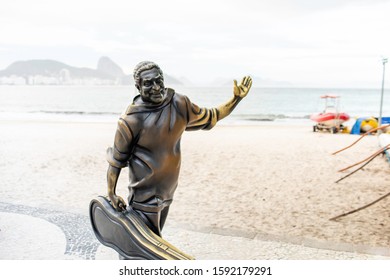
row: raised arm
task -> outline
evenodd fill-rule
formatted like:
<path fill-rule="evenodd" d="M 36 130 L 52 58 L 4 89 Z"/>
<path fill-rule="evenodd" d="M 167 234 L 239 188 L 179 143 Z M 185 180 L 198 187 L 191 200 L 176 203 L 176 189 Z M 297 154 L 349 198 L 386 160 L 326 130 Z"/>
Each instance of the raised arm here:
<path fill-rule="evenodd" d="M 216 108 L 218 113 L 217 115 L 217 119 L 218 121 L 224 118 L 230 114 L 241 100 L 245 97 L 246 97 L 252 85 L 252 78 L 248 76 L 247 76 L 242 79 L 240 85 L 238 85 L 236 80 L 234 80 L 234 84 L 233 91 L 234 94 L 232 98 L 226 102 L 227 103 L 222 104 Z"/>

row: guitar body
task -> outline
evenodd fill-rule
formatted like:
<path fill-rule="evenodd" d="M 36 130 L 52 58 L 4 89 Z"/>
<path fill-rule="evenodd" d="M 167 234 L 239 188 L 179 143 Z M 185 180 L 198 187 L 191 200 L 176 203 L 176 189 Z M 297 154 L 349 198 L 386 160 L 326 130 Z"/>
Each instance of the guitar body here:
<path fill-rule="evenodd" d="M 107 198 L 100 196 L 91 201 L 89 209 L 90 218 L 93 230 L 98 240 L 104 245 L 112 248 L 118 252 L 124 259 L 137 260 L 188 260 L 194 258 L 182 252 L 156 234 L 147 226 L 136 212 L 130 208 L 124 212 L 119 212 L 114 209 Z"/>

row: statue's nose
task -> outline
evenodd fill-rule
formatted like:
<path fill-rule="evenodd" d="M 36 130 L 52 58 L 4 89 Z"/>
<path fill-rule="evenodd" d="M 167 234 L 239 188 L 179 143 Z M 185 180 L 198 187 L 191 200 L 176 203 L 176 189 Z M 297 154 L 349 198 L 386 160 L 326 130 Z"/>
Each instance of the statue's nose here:
<path fill-rule="evenodd" d="M 157 90 L 160 89 L 160 85 L 154 81 L 153 84 L 153 89 Z"/>

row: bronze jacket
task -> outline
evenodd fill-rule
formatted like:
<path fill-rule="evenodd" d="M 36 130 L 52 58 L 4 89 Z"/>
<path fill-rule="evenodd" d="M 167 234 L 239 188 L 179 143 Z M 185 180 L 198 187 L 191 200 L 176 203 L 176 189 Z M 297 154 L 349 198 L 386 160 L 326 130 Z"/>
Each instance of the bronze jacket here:
<path fill-rule="evenodd" d="M 182 134 L 185 130 L 211 129 L 217 123 L 217 109 L 200 108 L 191 102 L 188 97 L 178 94 L 172 89 L 165 89 L 166 98 L 161 105 L 137 105 L 133 102 L 119 120 L 113 147 L 107 149 L 107 159 L 110 165 L 120 168 L 129 166 L 129 182 L 130 198 L 138 202 L 144 202 L 156 196 L 164 201 L 173 199 L 173 195 L 178 183 L 181 159 L 180 143 Z M 140 98 L 139 94 L 134 99 Z"/>

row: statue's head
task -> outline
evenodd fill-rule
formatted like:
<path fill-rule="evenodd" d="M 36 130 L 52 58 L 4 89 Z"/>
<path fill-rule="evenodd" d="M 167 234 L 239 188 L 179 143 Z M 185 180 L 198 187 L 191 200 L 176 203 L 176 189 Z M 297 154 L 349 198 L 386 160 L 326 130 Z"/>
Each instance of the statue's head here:
<path fill-rule="evenodd" d="M 165 98 L 165 91 L 163 73 L 159 66 L 156 63 L 148 61 L 144 61 L 139 63 L 138 63 L 134 70 L 133 76 L 134 76 L 135 85 L 138 90 L 143 101 L 147 103 L 159 104 L 163 102 Z"/>

